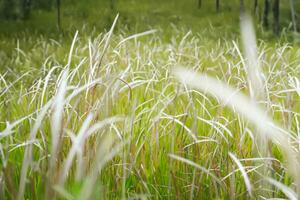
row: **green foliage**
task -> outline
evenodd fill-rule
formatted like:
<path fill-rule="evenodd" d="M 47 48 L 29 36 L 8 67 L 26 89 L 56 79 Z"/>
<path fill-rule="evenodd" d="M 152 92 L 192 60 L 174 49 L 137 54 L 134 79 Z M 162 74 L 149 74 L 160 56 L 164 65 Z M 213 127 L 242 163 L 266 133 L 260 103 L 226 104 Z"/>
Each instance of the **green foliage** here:
<path fill-rule="evenodd" d="M 53 7 L 53 0 L 0 0 L 0 10 L 1 14 L 0 16 L 5 19 L 13 20 L 24 19 L 29 19 L 31 10 L 33 9 L 46 10 L 50 11 Z"/>
<path fill-rule="evenodd" d="M 117 13 L 121 14 L 119 23 L 124 24 L 128 30 L 133 33 L 138 31 L 142 31 L 148 28 L 155 28 L 169 30 L 173 25 L 197 31 L 209 26 L 226 28 L 223 34 L 229 35 L 238 33 L 239 17 L 240 9 L 239 4 L 239 0 L 232 0 L 230 4 L 220 0 L 220 13 L 215 13 L 215 1 L 203 1 L 200 10 L 197 6 L 196 0 L 185 0 L 187 1 L 173 0 L 162 1 L 156 0 L 128 0 L 124 1 L 110 0 L 97 1 L 95 0 L 81 0 L 77 1 L 73 0 L 63 0 L 61 11 L 61 24 L 64 34 L 72 33 L 83 26 L 91 30 L 95 29 L 100 32 L 104 29 L 108 29 Z M 21 5 L 17 6 L 16 2 L 24 0 L 0 0 L 2 13 L 0 19 L 2 26 L 0 26 L 0 37 L 4 34 L 11 36 L 27 29 L 34 34 L 45 34 L 54 37 L 55 33 L 58 33 L 57 28 L 57 14 L 56 5 L 54 0 L 31 0 L 30 15 L 24 15 Z M 279 33 L 285 33 L 289 40 L 294 37 L 291 33 L 292 29 L 289 16 L 290 12 L 289 4 L 280 3 L 280 29 Z M 259 34 L 265 38 L 273 38 L 272 29 L 263 29 L 260 23 L 263 6 L 262 1 L 259 1 L 257 15 L 253 14 Z M 249 13 L 253 13 L 252 9 L 253 7 L 252 1 L 248 0 L 245 4 L 246 9 Z M 7 12 L 10 19 L 29 19 L 21 21 L 4 20 L 4 11 Z M 8 9 L 3 9 L 4 2 L 11 2 L 5 7 L 12 7 Z M 295 6 L 300 8 L 300 3 L 296 3 Z M 269 15 L 269 21 L 273 17 Z M 13 11 L 18 9 L 18 12 Z"/>
<path fill-rule="evenodd" d="M 39 9 L 51 11 L 49 10 L 53 9 L 54 4 L 55 0 L 32 0 L 33 2 L 32 1 L 33 7 L 32 5 L 33 9 Z"/>
<path fill-rule="evenodd" d="M 22 12 L 21 0 L 1 0 L 0 3 L 0 10 L 3 18 L 8 19 L 17 19 L 21 18 L 23 13 Z"/>

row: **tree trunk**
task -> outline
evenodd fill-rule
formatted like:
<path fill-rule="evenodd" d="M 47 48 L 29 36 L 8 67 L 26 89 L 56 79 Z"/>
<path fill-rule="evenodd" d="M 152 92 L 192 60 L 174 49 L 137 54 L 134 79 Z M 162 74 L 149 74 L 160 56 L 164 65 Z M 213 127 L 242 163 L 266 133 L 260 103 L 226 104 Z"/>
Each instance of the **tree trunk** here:
<path fill-rule="evenodd" d="M 61 0 L 56 0 L 56 5 L 57 3 L 56 7 L 57 5 L 57 26 L 59 31 L 61 31 Z"/>
<path fill-rule="evenodd" d="M 244 0 L 240 0 L 240 12 L 242 15 L 245 11 L 245 9 Z"/>
<path fill-rule="evenodd" d="M 269 0 L 265 0 L 264 3 L 263 19 L 263 26 L 266 28 L 270 27 L 269 26 L 268 16 L 269 14 L 270 4 Z"/>
<path fill-rule="evenodd" d="M 294 33 L 295 32 L 297 32 L 296 16 L 296 14 L 294 4 L 294 0 L 290 0 L 290 4 L 291 16 L 293 28 Z"/>
<path fill-rule="evenodd" d="M 198 8 L 199 10 L 202 6 L 202 0 L 198 0 Z"/>
<path fill-rule="evenodd" d="M 279 22 L 279 12 L 280 4 L 279 0 L 274 0 L 273 5 L 273 30 L 276 35 L 279 35 L 279 29 L 280 31 Z"/>
<path fill-rule="evenodd" d="M 216 11 L 219 12 L 220 8 L 220 0 L 216 0 Z"/>
<path fill-rule="evenodd" d="M 115 10 L 115 0 L 110 0 L 110 4 L 111 10 Z"/>
<path fill-rule="evenodd" d="M 31 6 L 31 0 L 23 0 L 22 8 L 23 10 L 23 19 L 28 19 L 30 14 Z"/>
<path fill-rule="evenodd" d="M 254 7 L 253 8 L 254 14 L 257 14 L 258 6 L 258 0 L 254 0 Z"/>

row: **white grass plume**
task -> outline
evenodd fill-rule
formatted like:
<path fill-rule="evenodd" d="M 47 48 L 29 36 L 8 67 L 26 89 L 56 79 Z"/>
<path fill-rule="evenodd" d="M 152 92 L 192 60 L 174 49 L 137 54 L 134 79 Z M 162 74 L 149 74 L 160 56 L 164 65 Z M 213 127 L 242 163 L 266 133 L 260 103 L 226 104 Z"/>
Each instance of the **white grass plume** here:
<path fill-rule="evenodd" d="M 292 189 L 287 186 L 283 184 L 282 183 L 270 178 L 266 178 L 267 181 L 279 189 L 291 200 L 296 200 L 298 199 L 297 195 Z"/>
<path fill-rule="evenodd" d="M 56 156 L 58 148 L 59 143 L 59 139 L 62 129 L 62 124 L 64 108 L 65 95 L 67 90 L 67 84 L 68 78 L 67 80 L 68 74 L 68 68 L 66 68 L 62 73 L 62 74 L 59 87 L 53 103 L 53 113 L 51 119 L 51 145 L 52 143 L 51 153 L 50 168 L 54 166 L 54 162 L 56 162 Z"/>
<path fill-rule="evenodd" d="M 13 122 L 14 123 L 6 122 L 6 128 L 2 131 L 0 133 L 0 142 L 1 140 L 1 139 L 10 135 L 14 133 L 13 128 L 22 123 L 22 122 L 30 117 L 30 115 L 26 116 Z"/>
<path fill-rule="evenodd" d="M 72 42 L 69 53 L 68 60 L 66 67 L 66 68 L 70 67 L 70 66 L 72 59 L 74 48 L 78 35 L 78 31 L 76 31 L 76 32 L 72 41 Z"/>
<path fill-rule="evenodd" d="M 77 136 L 72 140 L 73 143 L 71 148 L 68 154 L 64 165 L 63 170 L 60 176 L 60 185 L 63 185 L 68 172 L 71 167 L 73 160 L 76 154 L 78 154 L 78 157 L 80 157 L 84 143 L 86 138 L 85 135 L 88 129 L 90 124 L 93 119 L 93 113 L 89 114 L 83 123 L 82 126 L 79 131 Z M 81 158 L 78 158 L 79 161 Z M 78 165 L 77 167 L 79 167 Z"/>
<path fill-rule="evenodd" d="M 247 75 L 250 92 L 251 97 L 254 98 L 258 98 L 263 95 L 264 95 L 264 86 L 262 78 L 262 73 L 260 67 L 260 63 L 258 57 L 256 41 L 255 33 L 253 25 L 251 19 L 248 15 L 242 15 L 241 20 L 241 29 L 242 39 L 246 61 L 246 67 L 245 65 Z"/>
<path fill-rule="evenodd" d="M 25 188 L 27 174 L 28 168 L 32 160 L 32 144 L 31 144 L 26 147 L 23 160 L 21 172 L 21 175 L 19 183 L 18 200 L 24 199 L 23 198 L 23 196 Z M 37 118 L 35 123 L 30 132 L 29 141 L 31 141 L 35 140 L 36 136 L 37 133 L 43 121 L 43 120 L 52 104 L 52 100 L 50 100 L 40 111 L 37 115 Z"/>
<path fill-rule="evenodd" d="M 149 30 L 144 32 L 135 34 L 128 37 L 120 41 L 116 47 L 116 48 L 123 44 L 124 43 L 129 40 L 138 38 L 139 37 L 145 36 L 147 35 L 156 33 L 158 31 L 155 29 L 151 30 Z"/>
<path fill-rule="evenodd" d="M 271 139 L 275 143 L 280 145 L 288 162 L 288 168 L 296 181 L 300 181 L 298 172 L 299 168 L 299 163 L 296 153 L 290 144 L 290 139 L 292 142 L 293 138 L 288 133 L 281 131 L 282 129 L 272 121 L 272 119 L 267 116 L 265 112 L 244 95 L 238 92 L 229 86 L 227 84 L 203 74 L 197 74 L 196 72 L 189 70 L 183 68 L 177 67 L 174 72 L 175 76 L 183 83 L 192 87 L 208 93 L 229 106 L 236 112 L 240 114 L 246 118 L 262 131 L 258 132 L 265 135 L 262 136 Z"/>
<path fill-rule="evenodd" d="M 265 112 L 261 109 L 248 98 L 244 95 L 238 92 L 224 83 L 216 79 L 210 77 L 206 75 L 198 74 L 195 72 L 179 67 L 173 72 L 176 76 L 181 82 L 194 88 L 196 88 L 204 92 L 206 92 L 215 97 L 221 102 L 222 102 L 226 105 L 230 106 L 233 110 L 243 115 L 244 116 L 256 125 L 263 130 L 266 130 L 266 134 L 272 139 L 277 142 L 286 140 L 286 136 L 279 132 L 274 133 L 270 133 L 270 129 L 273 129 L 271 125 L 275 123 L 271 119 L 266 116 Z"/>
<path fill-rule="evenodd" d="M 78 135 L 73 137 L 73 141 L 72 139 L 73 144 L 64 163 L 63 171 L 62 171 L 60 176 L 59 185 L 63 185 L 66 178 L 71 167 L 73 160 L 75 156 L 78 152 L 82 151 L 83 146 L 87 138 L 97 131 L 98 131 L 108 125 L 110 125 L 119 121 L 122 121 L 126 118 L 122 117 L 113 117 L 105 119 L 100 122 L 94 124 L 93 126 L 89 127 L 91 122 L 93 119 L 93 114 L 89 114 L 89 115 L 84 122 L 78 133 Z M 78 167 L 77 171 L 83 171 L 81 166 L 76 166 Z"/>
<path fill-rule="evenodd" d="M 119 14 L 117 14 L 117 16 L 115 18 L 110 30 L 107 35 L 107 36 L 103 49 L 101 56 L 99 59 L 99 65 L 101 65 L 103 58 L 106 52 L 110 42 L 111 37 L 113 33 L 115 27 L 118 20 Z"/>
<path fill-rule="evenodd" d="M 243 166 L 236 156 L 233 154 L 229 152 L 229 155 L 231 158 L 237 165 L 240 171 L 241 172 L 244 179 L 244 180 L 246 187 L 251 199 L 253 198 L 252 188 L 249 177 L 248 176 Z"/>
<path fill-rule="evenodd" d="M 45 79 L 44 84 L 44 85 L 41 96 L 41 102 L 40 107 L 42 107 L 44 101 L 44 97 L 47 89 L 49 80 L 50 80 L 51 76 L 55 69 L 59 68 L 56 66 L 57 67 L 52 67 L 50 71 L 48 73 Z"/>
<path fill-rule="evenodd" d="M 80 192 L 78 200 L 79 199 L 83 199 L 81 200 L 89 199 L 92 193 L 99 173 L 107 162 L 108 162 L 115 156 L 119 153 L 128 142 L 129 141 L 125 141 L 113 146 L 114 141 L 114 137 L 108 134 L 104 139 L 98 146 L 94 163 L 92 168 L 86 178 L 83 186 Z"/>
<path fill-rule="evenodd" d="M 250 92 L 250 95 L 253 101 L 265 101 L 267 102 L 266 98 L 267 96 L 264 88 L 267 82 L 261 77 L 264 77 L 261 70 L 260 61 L 258 55 L 258 51 L 255 34 L 254 28 L 250 16 L 245 14 L 241 14 L 241 33 L 243 46 L 246 62 L 246 64 L 244 65 Z M 258 128 L 254 131 L 257 133 L 254 141 L 257 145 L 258 154 L 264 157 L 268 156 L 268 139 L 264 133 L 259 133 L 264 130 L 261 130 Z M 270 165 L 270 161 L 264 161 L 265 165 L 259 170 L 263 171 L 260 173 L 266 174 L 268 171 L 268 165 Z M 268 183 L 261 183 L 267 188 Z"/>

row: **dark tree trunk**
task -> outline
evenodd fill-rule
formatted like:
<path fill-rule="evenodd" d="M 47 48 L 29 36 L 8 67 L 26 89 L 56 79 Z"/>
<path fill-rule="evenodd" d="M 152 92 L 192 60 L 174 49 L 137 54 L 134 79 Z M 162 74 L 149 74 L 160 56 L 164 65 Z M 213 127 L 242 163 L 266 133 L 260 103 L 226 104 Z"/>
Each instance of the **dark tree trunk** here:
<path fill-rule="evenodd" d="M 263 26 L 266 28 L 267 28 L 269 27 L 269 23 L 268 18 L 270 7 L 270 2 L 269 0 L 265 0 L 264 3 L 263 20 L 262 18 L 263 22 Z"/>
<path fill-rule="evenodd" d="M 219 12 L 220 8 L 220 0 L 216 0 L 216 11 Z"/>
<path fill-rule="evenodd" d="M 59 31 L 61 31 L 61 0 L 56 0 L 57 12 L 57 26 Z"/>
<path fill-rule="evenodd" d="M 198 0 L 198 8 L 200 9 L 202 6 L 202 0 Z"/>
<path fill-rule="evenodd" d="M 240 12 L 242 15 L 245 11 L 245 9 L 244 0 L 240 0 Z"/>
<path fill-rule="evenodd" d="M 110 4 L 111 10 L 115 10 L 115 0 L 110 0 Z"/>
<path fill-rule="evenodd" d="M 279 12 L 280 4 L 279 0 L 274 0 L 273 5 L 273 30 L 276 35 L 279 35 L 280 26 L 279 25 Z"/>
<path fill-rule="evenodd" d="M 22 4 L 23 10 L 23 19 L 28 19 L 30 14 L 31 8 L 31 0 L 23 0 L 23 6 Z"/>
<path fill-rule="evenodd" d="M 254 14 L 256 14 L 258 9 L 258 0 L 254 0 L 254 7 L 253 8 Z"/>

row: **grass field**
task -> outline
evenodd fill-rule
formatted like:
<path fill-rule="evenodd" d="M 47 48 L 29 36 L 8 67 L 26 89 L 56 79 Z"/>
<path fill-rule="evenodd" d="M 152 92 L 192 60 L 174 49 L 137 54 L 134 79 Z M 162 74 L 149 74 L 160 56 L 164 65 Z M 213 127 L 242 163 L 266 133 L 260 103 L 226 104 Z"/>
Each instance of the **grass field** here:
<path fill-rule="evenodd" d="M 240 27 L 237 13 L 230 12 L 230 8 L 222 14 L 212 17 L 204 14 L 207 18 L 194 22 L 202 16 L 195 7 L 190 15 L 182 13 L 190 8 L 190 4 L 180 4 L 182 14 L 165 14 L 166 7 L 171 10 L 179 5 L 164 5 L 158 10 L 153 9 L 149 3 L 140 7 L 119 3 L 120 19 L 108 17 L 103 24 L 93 24 L 93 19 L 86 18 L 92 25 L 73 24 L 63 35 L 55 33 L 55 23 L 47 27 L 38 21 L 31 21 L 37 28 L 32 35 L 30 30 L 9 34 L 15 27 L 2 32 L 0 44 L 0 170 L 0 199 L 251 199 L 287 198 L 298 199 L 300 192 L 299 162 L 300 108 L 300 52 L 297 44 L 290 42 L 290 35 L 283 33 L 279 40 L 268 39 L 270 33 L 258 30 L 259 39 L 256 47 L 255 34 L 249 21 L 245 19 Z M 222 18 L 232 22 L 225 25 L 221 23 Z M 142 13 L 138 15 L 141 19 L 132 15 L 138 10 Z M 75 21 L 65 16 L 65 23 Z M 54 16 L 43 11 L 42 16 Z"/>

